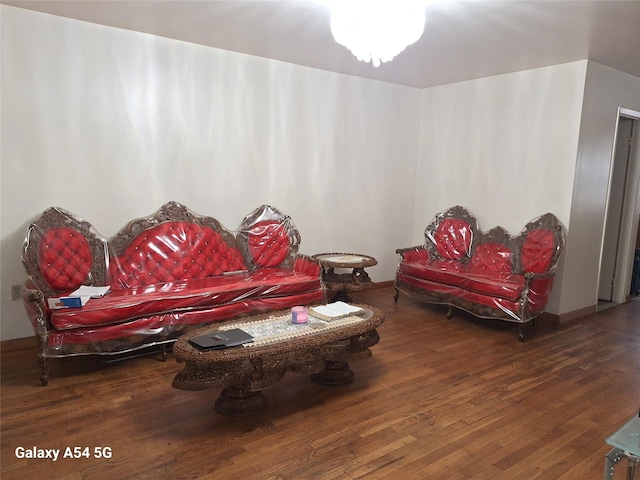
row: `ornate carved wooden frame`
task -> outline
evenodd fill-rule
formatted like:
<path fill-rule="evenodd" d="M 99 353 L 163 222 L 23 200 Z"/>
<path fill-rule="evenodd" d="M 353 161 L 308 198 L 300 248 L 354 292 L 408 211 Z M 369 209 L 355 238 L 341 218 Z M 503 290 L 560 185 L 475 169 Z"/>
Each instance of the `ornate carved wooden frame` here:
<path fill-rule="evenodd" d="M 428 251 L 431 258 L 441 258 L 432 239 L 440 223 L 447 219 L 462 220 L 468 223 L 473 236 L 470 243 L 470 250 L 467 257 L 460 261 L 467 261 L 472 257 L 474 248 L 478 242 L 477 235 L 481 234 L 479 224 L 477 219 L 469 210 L 462 206 L 456 205 L 445 210 L 437 214 L 431 222 L 425 229 L 424 233 L 425 239 L 425 246 Z"/>
<path fill-rule="evenodd" d="M 164 203 L 154 214 L 132 220 L 128 223 L 107 241 L 110 255 L 120 255 L 133 239 L 142 232 L 167 221 L 182 221 L 208 227 L 220 234 L 226 243 L 231 247 L 236 248 L 238 247 L 235 235 L 224 227 L 219 221 L 212 217 L 200 215 L 195 213 L 185 206 L 175 201 Z"/>
<path fill-rule="evenodd" d="M 529 232 L 540 229 L 547 229 L 553 231 L 554 237 L 554 248 L 546 274 L 554 274 L 556 270 L 557 264 L 565 243 L 565 234 L 564 227 L 557 217 L 551 213 L 546 213 L 527 223 L 521 232 L 512 239 L 512 247 L 514 254 L 514 270 L 521 273 L 527 273 L 522 271 L 521 258 L 522 247 Z"/>
<path fill-rule="evenodd" d="M 82 234 L 89 244 L 92 254 L 92 265 L 88 276 L 83 283 L 89 285 L 105 285 L 106 279 L 106 240 L 97 233 L 90 223 L 59 207 L 51 207 L 46 210 L 29 226 L 22 250 L 22 261 L 25 268 L 32 280 L 46 297 L 55 296 L 61 293 L 50 286 L 43 276 L 39 266 L 39 254 L 40 240 L 46 231 L 53 228 L 71 228 Z"/>
<path fill-rule="evenodd" d="M 287 230 L 287 234 L 289 238 L 289 252 L 286 258 L 281 264 L 282 267 L 291 268 L 297 256 L 301 239 L 300 235 L 292 219 L 274 207 L 267 205 L 262 205 L 256 209 L 244 218 L 237 232 L 238 242 L 238 246 L 243 255 L 247 265 L 253 265 L 254 263 L 248 247 L 248 238 L 249 232 L 258 222 L 267 220 L 282 224 Z"/>

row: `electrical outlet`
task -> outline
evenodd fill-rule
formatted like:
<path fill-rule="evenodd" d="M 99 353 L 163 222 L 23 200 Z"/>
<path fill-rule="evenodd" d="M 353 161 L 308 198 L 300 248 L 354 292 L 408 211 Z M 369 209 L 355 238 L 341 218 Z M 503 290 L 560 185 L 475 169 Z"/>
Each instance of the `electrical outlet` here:
<path fill-rule="evenodd" d="M 21 296 L 21 285 L 12 285 L 11 290 L 11 297 L 12 301 L 20 300 Z"/>

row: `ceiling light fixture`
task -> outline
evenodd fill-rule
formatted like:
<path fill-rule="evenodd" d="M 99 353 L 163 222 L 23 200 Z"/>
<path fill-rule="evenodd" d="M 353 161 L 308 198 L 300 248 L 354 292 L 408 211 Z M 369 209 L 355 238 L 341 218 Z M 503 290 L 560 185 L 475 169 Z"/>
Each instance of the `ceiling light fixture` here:
<path fill-rule="evenodd" d="M 417 41 L 423 33 L 425 22 L 425 0 L 371 0 L 367 1 L 349 0 L 337 0 L 332 2 L 331 29 L 335 41 L 349 49 L 360 61 L 370 62 L 377 68 L 381 63 L 390 61 L 407 47 Z"/>

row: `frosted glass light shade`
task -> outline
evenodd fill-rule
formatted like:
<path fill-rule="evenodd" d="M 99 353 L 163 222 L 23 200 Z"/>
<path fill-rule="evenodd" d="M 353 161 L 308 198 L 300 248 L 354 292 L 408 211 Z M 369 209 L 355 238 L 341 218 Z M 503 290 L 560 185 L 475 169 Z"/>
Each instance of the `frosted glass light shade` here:
<path fill-rule="evenodd" d="M 420 38 L 424 30 L 425 20 L 425 0 L 395 0 L 385 1 L 379 0 L 365 1 L 343 0 L 333 2 L 331 20 L 331 30 L 336 42 L 346 47 L 361 61 L 373 63 L 374 67 L 378 67 L 381 62 L 388 62 Z"/>

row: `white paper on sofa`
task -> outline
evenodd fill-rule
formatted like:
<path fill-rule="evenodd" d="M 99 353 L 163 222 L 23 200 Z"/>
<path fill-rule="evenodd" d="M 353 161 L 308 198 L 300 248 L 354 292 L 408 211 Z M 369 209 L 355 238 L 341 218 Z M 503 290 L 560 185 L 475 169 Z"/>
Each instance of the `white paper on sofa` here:
<path fill-rule="evenodd" d="M 71 293 L 71 296 L 84 297 L 96 298 L 100 298 L 107 294 L 110 290 L 110 286 L 89 286 L 83 285 L 76 290 Z"/>

